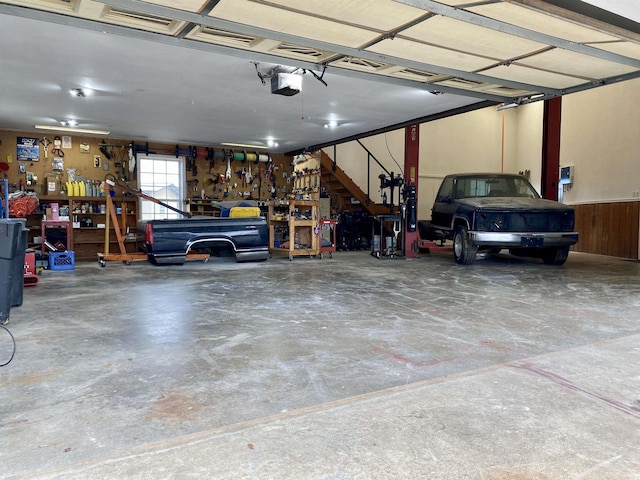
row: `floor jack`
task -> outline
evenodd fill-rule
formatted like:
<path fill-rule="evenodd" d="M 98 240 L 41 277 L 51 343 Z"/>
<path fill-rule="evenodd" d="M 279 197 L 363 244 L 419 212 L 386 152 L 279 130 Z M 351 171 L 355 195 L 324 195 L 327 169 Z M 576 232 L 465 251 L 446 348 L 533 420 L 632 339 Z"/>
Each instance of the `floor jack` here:
<path fill-rule="evenodd" d="M 107 189 L 106 202 L 108 211 L 106 217 L 104 251 L 97 254 L 99 264 L 104 268 L 107 261 L 121 261 L 125 264 L 130 264 L 135 261 L 147 260 L 147 253 L 127 253 L 123 231 L 126 227 L 126 205 L 122 205 L 122 230 L 112 198 L 112 187 L 116 186 L 124 191 L 133 195 L 162 205 L 170 209 L 190 216 L 187 212 L 183 212 L 177 209 L 139 191 L 122 184 L 117 183 L 113 180 L 108 179 L 104 182 Z M 119 247 L 120 253 L 110 253 L 110 223 L 113 222 L 113 227 Z M 189 253 L 186 257 L 187 260 L 195 260 L 200 259 L 206 261 L 210 258 L 210 254 L 203 254 Z"/>

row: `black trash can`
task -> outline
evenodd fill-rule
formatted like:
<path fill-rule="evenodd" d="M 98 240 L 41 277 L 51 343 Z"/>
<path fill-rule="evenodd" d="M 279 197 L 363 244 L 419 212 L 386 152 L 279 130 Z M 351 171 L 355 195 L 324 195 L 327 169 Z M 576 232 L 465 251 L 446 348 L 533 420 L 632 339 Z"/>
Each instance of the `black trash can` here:
<path fill-rule="evenodd" d="M 15 273 L 15 264 L 20 238 L 22 234 L 23 224 L 12 219 L 0 219 L 0 324 L 6 323 L 9 317 L 12 300 L 12 291 Z M 23 282 L 22 276 L 19 281 Z"/>
<path fill-rule="evenodd" d="M 23 302 L 24 278 L 24 273 L 25 255 L 27 246 L 28 234 L 28 230 L 26 227 L 26 219 L 8 219 L 16 222 L 21 226 L 19 233 L 18 243 L 16 248 L 16 252 L 13 263 L 13 277 L 11 289 L 11 307 L 21 306 Z"/>

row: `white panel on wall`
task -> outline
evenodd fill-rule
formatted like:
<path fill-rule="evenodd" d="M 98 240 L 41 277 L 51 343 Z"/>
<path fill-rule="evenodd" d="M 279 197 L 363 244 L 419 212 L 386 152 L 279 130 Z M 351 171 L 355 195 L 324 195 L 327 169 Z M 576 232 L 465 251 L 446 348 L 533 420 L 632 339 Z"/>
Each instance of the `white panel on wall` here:
<path fill-rule="evenodd" d="M 505 149 L 508 153 L 505 157 L 505 172 L 509 173 L 530 172 L 530 181 L 539 193 L 541 192 L 542 178 L 542 141 L 544 102 L 537 102 L 532 104 L 524 105 L 511 110 L 515 113 L 515 119 L 505 118 L 505 123 L 509 126 L 509 120 L 514 120 L 514 136 L 506 135 L 506 141 L 509 147 Z M 507 132 L 511 133 L 511 129 L 506 128 Z"/>
<path fill-rule="evenodd" d="M 500 171 L 501 165 L 501 126 L 500 115 L 495 107 L 491 107 L 423 124 L 420 131 L 420 175 L 444 175 L 454 173 L 476 171 Z"/>

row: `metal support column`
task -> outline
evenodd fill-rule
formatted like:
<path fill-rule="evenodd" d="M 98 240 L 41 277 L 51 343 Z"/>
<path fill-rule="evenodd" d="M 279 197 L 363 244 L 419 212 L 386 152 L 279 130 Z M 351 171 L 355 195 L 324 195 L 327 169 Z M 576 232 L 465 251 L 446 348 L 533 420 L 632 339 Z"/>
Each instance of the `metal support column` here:
<path fill-rule="evenodd" d="M 557 97 L 552 99 L 544 101 L 543 123 L 542 166 L 542 177 L 541 181 L 542 189 L 542 197 L 548 199 L 558 201 L 558 188 L 560 161 L 561 108 L 562 104 L 562 97 Z"/>

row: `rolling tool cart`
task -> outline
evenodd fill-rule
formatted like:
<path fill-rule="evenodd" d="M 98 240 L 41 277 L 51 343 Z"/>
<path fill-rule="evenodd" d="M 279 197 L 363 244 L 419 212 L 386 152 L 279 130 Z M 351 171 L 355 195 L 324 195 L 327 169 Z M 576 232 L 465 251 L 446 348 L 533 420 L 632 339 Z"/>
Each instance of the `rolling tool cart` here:
<path fill-rule="evenodd" d="M 285 203 L 270 202 L 268 206 L 269 228 L 269 247 L 270 253 L 282 253 L 287 254 L 290 261 L 296 256 L 308 256 L 313 259 L 319 252 L 318 244 L 319 238 L 317 229 L 319 201 L 290 200 Z M 288 240 L 281 242 L 276 240 L 276 229 L 285 229 Z M 282 209 L 285 211 L 276 213 L 277 209 Z"/>
<path fill-rule="evenodd" d="M 319 221 L 318 241 L 320 258 L 323 259 L 324 253 L 329 252 L 329 258 L 333 258 L 333 252 L 335 252 L 337 243 L 336 240 L 336 220 L 330 220 L 324 219 Z M 328 241 L 331 245 L 323 245 L 323 239 L 324 241 L 328 235 Z"/>

